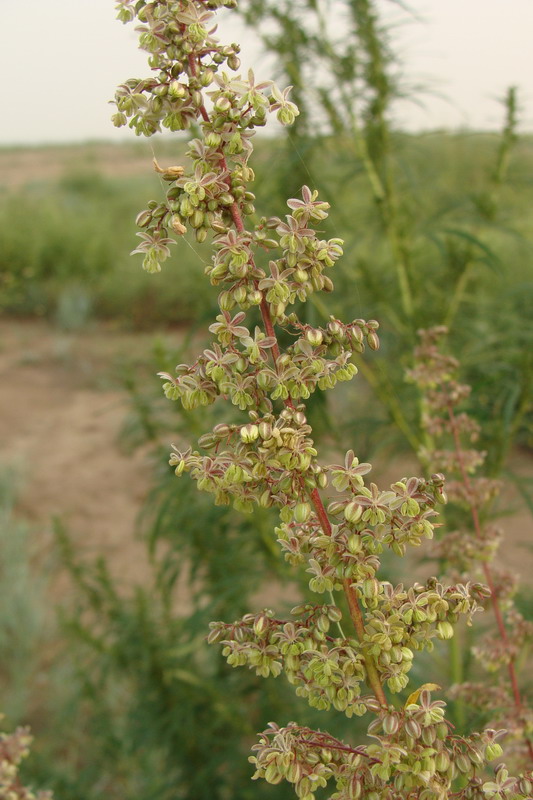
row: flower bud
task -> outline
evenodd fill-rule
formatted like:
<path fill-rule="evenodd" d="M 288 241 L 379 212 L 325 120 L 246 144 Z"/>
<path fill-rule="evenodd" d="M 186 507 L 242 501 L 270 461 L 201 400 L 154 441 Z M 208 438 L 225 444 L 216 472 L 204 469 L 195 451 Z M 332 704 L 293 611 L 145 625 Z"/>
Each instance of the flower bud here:
<path fill-rule="evenodd" d="M 235 55 L 233 54 L 229 56 L 227 60 L 227 64 L 230 69 L 234 71 L 238 70 L 240 66 L 240 59 Z"/>
<path fill-rule="evenodd" d="M 310 503 L 304 502 L 296 505 L 294 509 L 293 514 L 294 519 L 297 523 L 301 524 L 305 523 L 308 519 L 311 513 L 311 508 Z"/>
<path fill-rule="evenodd" d="M 329 606 L 327 613 L 329 618 L 333 622 L 339 622 L 342 618 L 342 611 L 338 607 L 334 606 Z"/>
<path fill-rule="evenodd" d="M 454 629 L 450 622 L 444 621 L 439 621 L 436 627 L 437 635 L 440 639 L 444 640 L 453 638 L 454 633 Z"/>
<path fill-rule="evenodd" d="M 309 342 L 315 347 L 319 346 L 323 340 L 323 336 L 322 332 L 318 329 L 308 328 L 306 332 L 306 337 Z"/>
<path fill-rule="evenodd" d="M 367 598 L 371 598 L 376 597 L 379 593 L 379 582 L 374 578 L 368 578 L 363 581 L 362 586 L 363 595 Z"/>
<path fill-rule="evenodd" d="M 217 112 L 226 113 L 231 107 L 231 103 L 229 99 L 222 95 L 220 95 L 215 101 L 214 106 Z"/>
<path fill-rule="evenodd" d="M 461 753 L 455 758 L 455 764 L 460 771 L 465 774 L 469 773 L 471 769 L 470 761 L 467 756 Z"/>
<path fill-rule="evenodd" d="M 413 718 L 408 718 L 405 723 L 404 727 L 407 734 L 416 740 L 416 739 L 420 738 L 422 730 L 420 725 L 418 721 Z"/>
<path fill-rule="evenodd" d="M 371 330 L 367 335 L 367 342 L 370 349 L 375 350 L 379 349 L 379 339 L 375 331 Z"/>
<path fill-rule="evenodd" d="M 343 332 L 343 327 L 339 321 L 335 320 L 329 320 L 327 327 L 328 331 L 332 336 L 337 337 L 342 336 Z"/>
<path fill-rule="evenodd" d="M 350 553 L 355 554 L 359 553 L 362 549 L 362 542 L 360 536 L 352 533 L 348 538 L 347 542 Z"/>
<path fill-rule="evenodd" d="M 330 627 L 330 621 L 328 617 L 321 614 L 316 621 L 316 628 L 323 633 L 327 633 Z"/>
<path fill-rule="evenodd" d="M 500 744 L 496 742 L 491 742 L 493 743 L 488 744 L 485 750 L 485 758 L 489 761 L 501 757 L 503 753 L 503 750 Z"/>
<path fill-rule="evenodd" d="M 225 311 L 229 311 L 234 307 L 235 303 L 232 294 L 228 291 L 224 291 L 220 293 L 218 300 L 221 310 Z"/>
<path fill-rule="evenodd" d="M 325 472 L 323 472 L 319 474 L 317 479 L 319 487 L 323 489 L 327 487 L 328 481 L 328 480 L 327 476 Z"/>
<path fill-rule="evenodd" d="M 263 440 L 269 439 L 272 435 L 272 426 L 270 423 L 262 421 L 259 425 L 259 433 Z"/>
<path fill-rule="evenodd" d="M 241 428 L 240 432 L 240 436 L 243 442 L 250 443 L 254 441 L 258 438 L 259 434 L 259 429 L 257 425 L 253 424 L 247 424 Z"/>
<path fill-rule="evenodd" d="M 204 213 L 198 209 L 193 212 L 193 213 L 189 220 L 190 223 L 193 228 L 199 228 L 203 225 L 204 221 Z"/>
<path fill-rule="evenodd" d="M 259 637 L 260 637 L 262 633 L 266 630 L 267 624 L 267 619 L 264 614 L 259 615 L 254 622 L 253 627 L 254 634 Z"/>
<path fill-rule="evenodd" d="M 182 99 L 186 96 L 187 90 L 185 86 L 177 80 L 172 80 L 168 87 L 168 93 L 171 98 L 176 99 Z"/>
<path fill-rule="evenodd" d="M 237 287 L 233 291 L 233 296 L 236 302 L 240 304 L 246 301 L 247 297 L 247 291 L 245 286 L 242 285 Z"/>
<path fill-rule="evenodd" d="M 352 523 L 356 523 L 361 517 L 363 512 L 363 507 L 354 501 L 353 501 L 348 504 L 344 510 L 344 515 L 347 521 Z"/>
<path fill-rule="evenodd" d="M 270 507 L 271 503 L 271 495 L 270 490 L 266 489 L 261 495 L 259 499 L 259 504 L 262 508 L 266 508 Z"/>
<path fill-rule="evenodd" d="M 137 215 L 136 220 L 136 225 L 139 227 L 144 227 L 148 226 L 152 219 L 152 215 L 150 210 L 143 210 Z"/>
<path fill-rule="evenodd" d="M 399 722 L 397 714 L 386 714 L 382 721 L 383 728 L 384 732 L 388 735 L 393 735 L 397 732 L 399 727 Z"/>

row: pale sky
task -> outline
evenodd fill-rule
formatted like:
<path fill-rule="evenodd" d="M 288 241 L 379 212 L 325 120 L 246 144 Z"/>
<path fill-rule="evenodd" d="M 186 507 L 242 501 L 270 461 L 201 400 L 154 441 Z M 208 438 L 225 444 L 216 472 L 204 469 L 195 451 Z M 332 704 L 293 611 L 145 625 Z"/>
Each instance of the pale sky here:
<path fill-rule="evenodd" d="M 107 104 L 117 84 L 129 77 L 147 76 L 146 55 L 137 49 L 133 27 L 115 21 L 114 0 L 0 0 L 0 81 L 1 89 L 0 144 L 15 144 L 134 138 L 134 134 L 126 129 L 114 130 L 109 120 L 113 107 Z M 533 130 L 533 0 L 407 0 L 410 7 L 419 17 L 396 29 L 396 49 L 404 63 L 404 73 L 409 84 L 420 84 L 430 91 L 422 96 L 422 109 L 411 102 L 398 104 L 396 114 L 403 127 L 413 130 L 466 127 L 489 130 L 500 127 L 502 111 L 494 99 L 502 96 L 509 85 L 518 86 L 523 107 L 522 130 Z M 246 42 L 241 56 L 244 70 L 251 65 L 259 78 L 271 78 L 268 63 L 258 57 L 259 46 L 249 30 L 244 33 L 235 15 L 226 14 L 219 27 L 219 40 Z M 378 0 L 390 19 L 400 18 L 395 6 L 385 0 Z"/>

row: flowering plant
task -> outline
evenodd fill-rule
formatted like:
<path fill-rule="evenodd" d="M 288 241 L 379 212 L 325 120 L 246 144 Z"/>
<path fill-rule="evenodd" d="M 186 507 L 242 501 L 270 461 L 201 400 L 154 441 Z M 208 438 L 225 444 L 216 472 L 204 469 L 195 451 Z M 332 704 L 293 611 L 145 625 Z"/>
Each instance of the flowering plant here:
<path fill-rule="evenodd" d="M 32 737 L 27 728 L 20 727 L 10 734 L 0 733 L 0 796 L 6 800 L 52 800 L 52 793 L 48 791 L 33 792 L 31 788 L 24 786 L 18 773 L 20 764 L 29 754 L 29 749 L 32 741 Z"/>
<path fill-rule="evenodd" d="M 501 763 L 490 781 L 483 768 L 500 755 L 502 730 L 486 729 L 467 736 L 455 735 L 445 715 L 445 702 L 431 698 L 439 687 L 429 682 L 414 689 L 402 704 L 389 698 L 407 687 L 415 652 L 432 649 L 435 639 L 450 639 L 461 616 L 469 622 L 491 592 L 482 582 L 441 582 L 435 578 L 406 587 L 380 579 L 380 556 L 387 548 L 399 556 L 434 535 L 438 506 L 445 500 L 443 476 L 403 477 L 384 490 L 364 478 L 372 469 L 349 450 L 340 464 L 320 464 L 304 402 L 316 391 L 325 391 L 358 373 L 351 356 L 379 346 L 377 321 L 358 319 L 347 324 L 333 317 L 321 328 L 300 320 L 296 309 L 314 292 L 334 290 L 330 271 L 343 252 L 341 239 L 321 239 L 319 228 L 330 208 L 311 188 L 303 187 L 301 197 L 289 199 L 286 218 L 255 216 L 251 159 L 253 134 L 273 111 L 284 126 L 292 123 L 299 112 L 286 89 L 281 91 L 270 81 L 257 83 L 251 70 L 246 79 L 229 74 L 239 69 L 238 45 L 223 46 L 214 38 L 213 11 L 222 6 L 235 7 L 235 0 L 121 0 L 117 5 L 120 20 L 138 20 L 141 47 L 148 51 L 152 78 L 126 81 L 117 91 L 115 125 L 129 124 L 138 135 L 151 135 L 165 127 L 175 132 L 196 126 L 199 134 L 187 148 L 191 166 L 154 167 L 170 185 L 164 202 L 153 201 L 138 215 L 144 269 L 157 273 L 170 254 L 171 232 L 181 237 L 191 230 L 199 243 L 212 236 L 214 253 L 205 275 L 220 289 L 220 312 L 209 329 L 216 339 L 192 364 L 179 364 L 174 374 L 162 373 L 165 394 L 189 410 L 223 399 L 234 407 L 230 422 L 220 423 L 199 439 L 199 449 L 174 450 L 169 461 L 178 475 L 188 471 L 200 490 L 212 493 L 215 502 L 252 514 L 257 505 L 279 510 L 278 541 L 287 561 L 308 571 L 310 590 L 321 597 L 293 608 L 289 619 L 279 619 L 269 608 L 231 623 L 213 622 L 208 641 L 221 643 L 230 666 L 247 666 L 263 677 L 283 674 L 316 709 L 334 708 L 348 716 L 371 714 L 370 743 L 355 747 L 330 735 L 290 722 L 283 728 L 271 722 L 254 749 L 255 778 L 292 783 L 298 797 L 313 800 L 316 790 L 328 785 L 332 800 L 395 798 L 528 798 L 533 788 L 530 772 L 513 778 Z"/>

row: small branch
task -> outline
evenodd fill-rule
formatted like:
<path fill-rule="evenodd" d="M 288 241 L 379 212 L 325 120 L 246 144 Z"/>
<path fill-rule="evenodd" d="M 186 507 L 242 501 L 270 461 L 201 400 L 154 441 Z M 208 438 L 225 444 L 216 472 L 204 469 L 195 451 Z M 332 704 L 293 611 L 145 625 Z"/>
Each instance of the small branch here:
<path fill-rule="evenodd" d="M 363 756 L 371 763 L 379 764 L 383 763 L 379 759 L 369 756 L 362 747 L 356 748 L 352 748 L 348 746 L 338 744 L 334 744 L 328 741 L 324 742 L 309 739 L 305 739 L 305 744 L 316 746 L 327 749 L 342 751 Z"/>

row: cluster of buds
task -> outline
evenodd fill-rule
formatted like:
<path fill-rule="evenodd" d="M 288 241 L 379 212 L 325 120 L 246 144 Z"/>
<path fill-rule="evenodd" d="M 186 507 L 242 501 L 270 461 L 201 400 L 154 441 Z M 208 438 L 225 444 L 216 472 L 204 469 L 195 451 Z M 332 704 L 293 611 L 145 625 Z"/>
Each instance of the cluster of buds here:
<path fill-rule="evenodd" d="M 211 29 L 212 9 L 221 6 L 232 7 L 236 2 L 151 2 L 122 0 L 118 4 L 119 18 L 125 22 L 139 18 L 140 46 L 150 53 L 149 64 L 156 76 L 143 80 L 131 79 L 118 87 L 115 98 L 117 109 L 112 121 L 118 127 L 128 124 L 139 135 L 149 136 L 166 127 L 173 132 L 188 129 L 193 125 L 200 125 L 202 138 L 193 139 L 187 152 L 193 166 L 187 175 L 181 164 L 164 168 L 155 163 L 156 170 L 169 185 L 165 202 L 152 201 L 137 217 L 142 242 L 134 252 L 144 253 L 143 267 L 150 272 L 158 272 L 169 255 L 170 231 L 182 236 L 188 228 L 194 230 L 196 241 L 204 242 L 209 231 L 220 235 L 220 257 L 209 270 L 214 283 L 219 282 L 218 275 L 235 272 L 237 288 L 246 290 L 248 276 L 253 290 L 256 270 L 240 263 L 247 250 L 246 238 L 228 246 L 226 235 L 236 209 L 244 216 L 253 214 L 255 196 L 248 186 L 254 181 L 254 173 L 247 163 L 252 151 L 251 139 L 256 128 L 264 126 L 269 112 L 276 112 L 281 124 L 291 124 L 299 111 L 288 97 L 289 90 L 280 91 L 271 80 L 257 84 L 251 70 L 245 80 L 231 76 L 220 68 L 239 69 L 238 45 L 220 46 Z M 338 256 L 335 241 L 311 253 L 311 261 L 327 261 Z M 213 106 L 209 115 L 204 105 L 206 93 Z M 267 241 L 265 235 L 259 232 L 257 238 Z"/>
<path fill-rule="evenodd" d="M 531 797 L 533 782 L 529 777 L 512 778 L 502 764 L 496 769 L 494 780 L 486 781 L 481 777 L 484 767 L 503 753 L 498 740 L 504 732 L 490 729 L 467 737 L 453 736 L 445 719 L 445 702 L 431 699 L 430 689 L 425 688 L 411 695 L 403 708 L 382 710 L 373 698 L 364 698 L 364 704 L 377 715 L 369 727 L 368 734 L 374 741 L 371 745 L 352 747 L 328 734 L 300 727 L 293 722 L 283 729 L 272 723 L 263 733 L 250 760 L 256 768 L 254 778 L 263 778 L 273 785 L 284 780 L 294 785 L 297 796 L 303 800 L 314 800 L 316 790 L 334 784 L 336 791 L 328 795 L 333 800 L 356 800 L 360 798 L 399 800 L 414 797 L 424 800 L 444 800 L 452 796 L 464 800 L 486 800 L 490 798 Z M 453 786 L 463 786 L 457 791 L 453 791 Z"/>
<path fill-rule="evenodd" d="M 52 793 L 48 791 L 39 791 L 35 793 L 28 787 L 23 786 L 18 774 L 19 766 L 23 759 L 28 756 L 32 738 L 27 728 L 17 728 L 12 734 L 0 733 L 0 797 L 6 800 L 52 800 Z"/>
<path fill-rule="evenodd" d="M 136 132 L 150 135 L 164 126 L 178 131 L 195 123 L 202 134 L 189 145 L 191 168 L 155 166 L 170 186 L 165 202 L 153 202 L 139 215 L 145 268 L 156 272 L 169 253 L 170 230 L 181 236 L 191 229 L 200 243 L 212 233 L 214 254 L 206 272 L 212 283 L 220 287 L 220 313 L 209 329 L 216 339 L 191 365 L 179 364 L 174 375 L 163 374 L 165 394 L 188 409 L 213 403 L 218 397 L 227 400 L 232 416 L 199 439 L 199 450 L 175 450 L 169 459 L 177 475 L 189 472 L 200 490 L 212 493 L 217 504 L 231 504 L 249 514 L 257 505 L 278 510 L 277 538 L 289 562 L 307 568 L 312 593 L 344 592 L 344 601 L 296 607 L 290 620 L 277 619 L 268 609 L 233 623 L 213 622 L 209 640 L 220 643 L 231 666 L 246 666 L 262 677 L 284 675 L 313 706 L 360 715 L 369 712 L 377 716 L 368 729 L 374 743 L 353 749 L 326 734 L 292 725 L 263 734 L 253 759 L 259 776 L 274 784 L 287 779 L 302 800 L 308 800 L 332 778 L 336 784 L 335 800 L 449 797 L 452 785 L 461 787 L 454 798 L 525 800 L 532 790 L 527 778 L 510 778 L 502 766 L 491 783 L 482 772 L 485 764 L 502 753 L 492 728 L 466 738 L 452 735 L 441 701 L 432 701 L 428 685 L 412 693 L 401 711 L 387 700 L 385 688 L 396 693 L 406 687 L 415 651 L 431 648 L 435 639 L 449 639 L 460 616 L 470 619 L 489 593 L 480 582 L 441 582 L 433 578 L 406 588 L 379 579 L 380 555 L 386 547 L 399 556 L 433 536 L 437 506 L 445 500 L 444 479 L 438 470 L 428 478 L 404 477 L 385 490 L 363 480 L 371 468 L 348 450 L 342 464 L 320 465 L 304 403 L 316 390 L 327 390 L 357 373 L 351 356 L 378 347 L 377 322 L 358 319 L 348 325 L 332 317 L 323 328 L 302 323 L 292 306 L 314 292 L 334 289 L 328 272 L 343 252 L 340 239 L 320 240 L 315 227 L 327 217 L 328 206 L 308 187 L 288 203 L 290 215 L 251 222 L 255 198 L 249 188 L 254 176 L 249 164 L 254 128 L 264 123 L 267 111 L 276 111 L 281 124 L 290 124 L 299 111 L 275 85 L 230 76 L 220 68 L 238 69 L 237 46 L 220 47 L 210 27 L 211 9 L 235 4 L 205 0 L 121 0 L 118 6 L 121 20 L 140 19 L 141 42 L 156 78 L 123 84 L 117 96 L 119 125 L 129 116 Z M 277 329 L 292 343 L 281 351 Z M 362 695 L 365 682 L 374 696 Z"/>
<path fill-rule="evenodd" d="M 434 554 L 455 579 L 478 578 L 486 581 L 492 590 L 485 604 L 494 608 L 497 626 L 478 640 L 471 651 L 486 671 L 497 674 L 504 670 L 509 672 L 509 684 L 495 687 L 500 697 L 491 710 L 491 724 L 504 725 L 514 736 L 515 742 L 526 761 L 533 753 L 533 713 L 525 707 L 518 689 L 515 664 L 523 650 L 533 640 L 533 624 L 522 617 L 513 604 L 513 598 L 518 588 L 518 578 L 494 563 L 502 537 L 502 531 L 490 521 L 490 507 L 499 490 L 499 481 L 476 474 L 483 465 L 486 454 L 474 448 L 479 434 L 479 425 L 466 412 L 457 410 L 470 394 L 470 387 L 457 381 L 459 362 L 443 352 L 442 344 L 448 330 L 441 326 L 419 332 L 421 342 L 415 352 L 415 364 L 408 377 L 420 387 L 423 398 L 423 412 L 422 425 L 426 433 L 426 444 L 419 456 L 430 469 L 440 468 L 447 473 L 447 492 L 450 500 L 462 513 L 464 528 L 447 533 L 435 542 Z M 486 711 L 486 685 L 469 683 L 454 687 L 454 697 L 462 696 L 470 705 Z"/>

